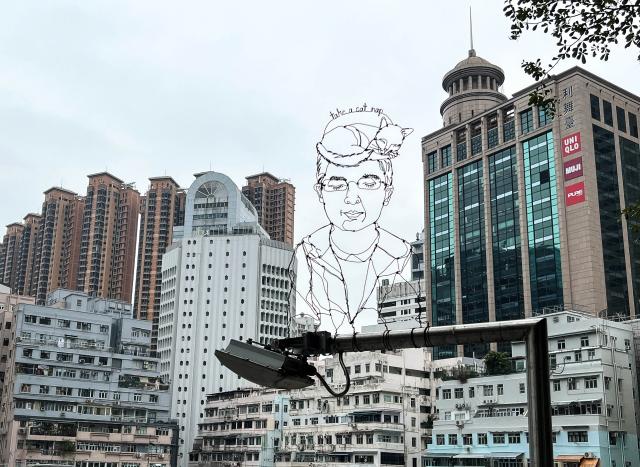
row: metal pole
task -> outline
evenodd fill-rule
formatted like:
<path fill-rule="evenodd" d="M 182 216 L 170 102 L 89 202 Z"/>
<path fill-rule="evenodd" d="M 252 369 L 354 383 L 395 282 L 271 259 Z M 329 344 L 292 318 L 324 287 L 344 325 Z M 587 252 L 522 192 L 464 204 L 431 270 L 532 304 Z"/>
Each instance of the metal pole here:
<path fill-rule="evenodd" d="M 472 343 L 482 343 L 520 341 L 526 341 L 527 373 L 527 390 L 530 466 L 535 467 L 547 467 L 553 465 L 553 452 L 547 328 L 546 320 L 542 317 L 510 321 L 418 328 L 407 330 L 388 330 L 381 333 L 366 333 L 336 336 L 331 338 L 328 346 L 331 353 L 402 349 L 431 347 L 443 345 L 456 345 Z"/>
<path fill-rule="evenodd" d="M 527 390 L 529 437 L 530 457 L 532 466 L 554 466 L 553 455 L 551 404 L 549 369 L 548 340 L 546 319 L 540 319 L 538 323 L 531 327 L 526 340 Z"/>

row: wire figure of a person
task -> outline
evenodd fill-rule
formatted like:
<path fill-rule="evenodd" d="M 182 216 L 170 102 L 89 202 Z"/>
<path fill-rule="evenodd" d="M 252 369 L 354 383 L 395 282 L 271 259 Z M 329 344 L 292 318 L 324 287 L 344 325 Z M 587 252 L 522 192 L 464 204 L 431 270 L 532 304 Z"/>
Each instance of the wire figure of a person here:
<path fill-rule="evenodd" d="M 380 318 L 375 291 L 384 278 L 390 284 L 404 280 L 402 273 L 410 259 L 411 245 L 379 225 L 381 213 L 389 203 L 393 192 L 393 172 L 392 159 L 396 157 L 404 139 L 413 131 L 394 124 L 389 117 L 380 111 L 357 111 L 341 115 L 331 120 L 325 128 L 317 149 L 315 190 L 329 223 L 303 238 L 296 248 L 299 268 L 308 267 L 308 282 L 293 284 L 298 297 L 304 301 L 322 327 L 337 334 L 356 332 L 364 325 L 376 324 Z"/>

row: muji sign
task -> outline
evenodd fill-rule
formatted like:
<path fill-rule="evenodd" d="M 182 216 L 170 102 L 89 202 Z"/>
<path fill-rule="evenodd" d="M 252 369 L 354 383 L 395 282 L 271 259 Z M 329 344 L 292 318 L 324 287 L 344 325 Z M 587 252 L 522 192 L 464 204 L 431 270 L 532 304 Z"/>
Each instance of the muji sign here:
<path fill-rule="evenodd" d="M 585 200 L 585 193 L 584 182 L 578 182 L 578 183 L 571 185 L 565 187 L 565 202 L 566 206 L 569 206 L 584 202 Z"/>
<path fill-rule="evenodd" d="M 580 132 L 577 132 L 562 138 L 562 151 L 563 157 L 569 156 L 578 152 L 581 150 L 581 141 Z"/>
<path fill-rule="evenodd" d="M 577 158 L 573 159 L 564 163 L 564 180 L 570 180 L 579 177 L 583 175 L 583 171 L 582 156 Z"/>

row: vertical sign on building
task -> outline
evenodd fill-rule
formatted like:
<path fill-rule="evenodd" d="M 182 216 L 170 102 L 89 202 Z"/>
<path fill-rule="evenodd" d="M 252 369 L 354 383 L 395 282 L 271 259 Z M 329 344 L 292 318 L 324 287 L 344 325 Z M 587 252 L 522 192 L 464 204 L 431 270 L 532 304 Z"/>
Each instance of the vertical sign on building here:
<path fill-rule="evenodd" d="M 580 132 L 576 132 L 569 135 L 563 138 L 562 139 L 562 150 L 563 158 L 574 154 L 581 150 L 581 139 Z"/>
<path fill-rule="evenodd" d="M 564 163 L 564 179 L 569 180 L 577 178 L 582 176 L 583 172 L 582 157 L 578 157 L 568 161 Z"/>
<path fill-rule="evenodd" d="M 565 187 L 565 202 L 566 206 L 571 206 L 585 201 L 585 192 L 584 183 L 583 181 Z"/>

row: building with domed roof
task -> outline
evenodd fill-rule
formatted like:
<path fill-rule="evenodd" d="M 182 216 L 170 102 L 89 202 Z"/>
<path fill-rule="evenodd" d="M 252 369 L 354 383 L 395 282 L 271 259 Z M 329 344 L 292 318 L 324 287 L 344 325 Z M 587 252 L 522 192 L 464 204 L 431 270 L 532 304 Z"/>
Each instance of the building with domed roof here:
<path fill-rule="evenodd" d="M 467 57 L 445 74 L 442 83 L 447 94 L 440 108 L 444 126 L 421 138 L 424 170 L 425 222 L 424 263 L 428 313 L 433 326 L 518 319 L 565 308 L 624 319 L 640 316 L 640 249 L 630 222 L 619 214 L 623 208 L 640 200 L 640 150 L 637 119 L 640 112 L 640 97 L 576 66 L 551 77 L 541 84 L 558 100 L 555 114 L 529 104 L 529 95 L 538 85 L 529 86 L 508 97 L 500 91 L 505 78 L 502 68 L 477 55 L 472 46 Z M 435 358 L 484 355 L 495 343 L 433 349 Z"/>
<path fill-rule="evenodd" d="M 231 339 L 243 341 L 250 339 L 263 343 L 289 335 L 289 316 L 295 316 L 295 296 L 289 302 L 290 274 L 295 275 L 295 261 L 292 248 L 284 243 L 270 239 L 259 223 L 256 209 L 229 177 L 215 171 L 199 173 L 186 192 L 184 226 L 174 228 L 174 241 L 162 258 L 161 289 L 157 337 L 157 348 L 160 359 L 160 371 L 164 378 L 171 381 L 172 415 L 180 424 L 179 465 L 185 463 L 203 414 L 206 396 L 253 385 L 221 365 L 214 355 L 215 350 L 226 347 Z"/>

